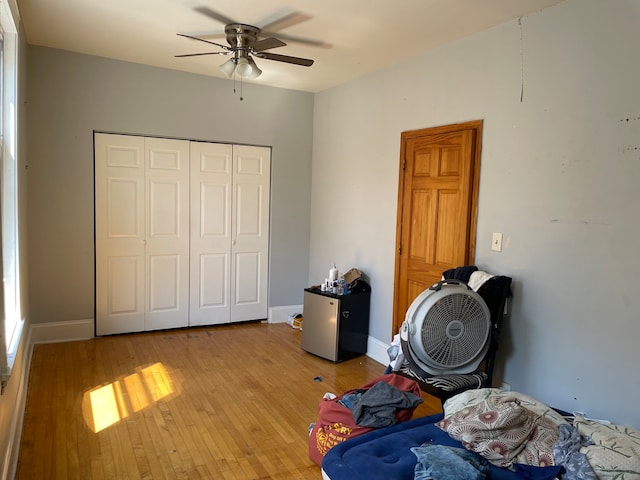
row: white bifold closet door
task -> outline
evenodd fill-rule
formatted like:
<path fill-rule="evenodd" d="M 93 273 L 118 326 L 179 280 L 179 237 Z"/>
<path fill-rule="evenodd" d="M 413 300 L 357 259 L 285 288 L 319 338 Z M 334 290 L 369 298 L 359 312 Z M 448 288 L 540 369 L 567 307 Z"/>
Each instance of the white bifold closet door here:
<path fill-rule="evenodd" d="M 96 334 L 101 335 L 222 323 L 267 318 L 267 301 L 270 149 L 266 147 L 248 147 L 170 139 L 107 134 L 95 134 L 96 305 Z"/>
<path fill-rule="evenodd" d="M 198 142 L 191 142 L 191 260 L 190 325 L 216 324 L 267 318 L 267 299 L 270 175 L 270 148 Z"/>

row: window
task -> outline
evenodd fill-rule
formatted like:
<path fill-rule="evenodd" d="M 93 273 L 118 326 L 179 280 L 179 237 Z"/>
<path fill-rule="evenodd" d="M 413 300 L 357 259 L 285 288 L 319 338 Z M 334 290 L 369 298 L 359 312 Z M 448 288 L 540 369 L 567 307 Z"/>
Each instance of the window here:
<path fill-rule="evenodd" d="M 2 276 L 3 281 L 0 287 L 0 298 L 4 307 L 0 312 L 0 352 L 0 374 L 3 386 L 11 373 L 23 326 L 20 285 L 20 264 L 18 210 L 17 123 L 16 101 L 17 97 L 17 31 L 11 10 L 5 0 L 0 0 L 0 155 L 1 166 L 0 175 L 0 227 Z"/>

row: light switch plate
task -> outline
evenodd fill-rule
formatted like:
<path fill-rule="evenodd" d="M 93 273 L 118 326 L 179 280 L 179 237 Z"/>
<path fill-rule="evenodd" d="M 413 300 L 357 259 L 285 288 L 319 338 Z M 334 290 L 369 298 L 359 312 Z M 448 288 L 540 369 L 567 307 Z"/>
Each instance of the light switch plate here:
<path fill-rule="evenodd" d="M 491 247 L 493 251 L 501 252 L 502 250 L 502 233 L 494 232 L 492 238 L 492 243 Z"/>

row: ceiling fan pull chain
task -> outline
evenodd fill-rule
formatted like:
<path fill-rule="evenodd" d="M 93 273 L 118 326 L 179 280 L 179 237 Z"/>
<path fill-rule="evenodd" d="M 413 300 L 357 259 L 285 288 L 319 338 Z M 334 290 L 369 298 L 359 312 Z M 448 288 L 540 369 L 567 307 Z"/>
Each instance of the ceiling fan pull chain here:
<path fill-rule="evenodd" d="M 235 72 L 233 74 L 233 90 L 234 94 L 237 93 L 236 84 L 236 77 L 237 79 Z M 243 96 L 242 86 L 243 88 L 242 76 L 240 76 L 240 101 L 243 101 Z"/>

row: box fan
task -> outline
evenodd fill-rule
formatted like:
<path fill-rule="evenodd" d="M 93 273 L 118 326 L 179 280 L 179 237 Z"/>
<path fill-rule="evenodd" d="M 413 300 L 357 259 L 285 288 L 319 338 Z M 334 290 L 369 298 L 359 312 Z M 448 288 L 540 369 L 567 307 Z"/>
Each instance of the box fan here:
<path fill-rule="evenodd" d="M 418 373 L 427 376 L 471 373 L 476 370 L 488 351 L 491 328 L 490 312 L 483 298 L 464 283 L 456 280 L 447 280 L 436 283 L 419 295 L 410 306 L 400 330 L 400 341 L 405 358 Z"/>

